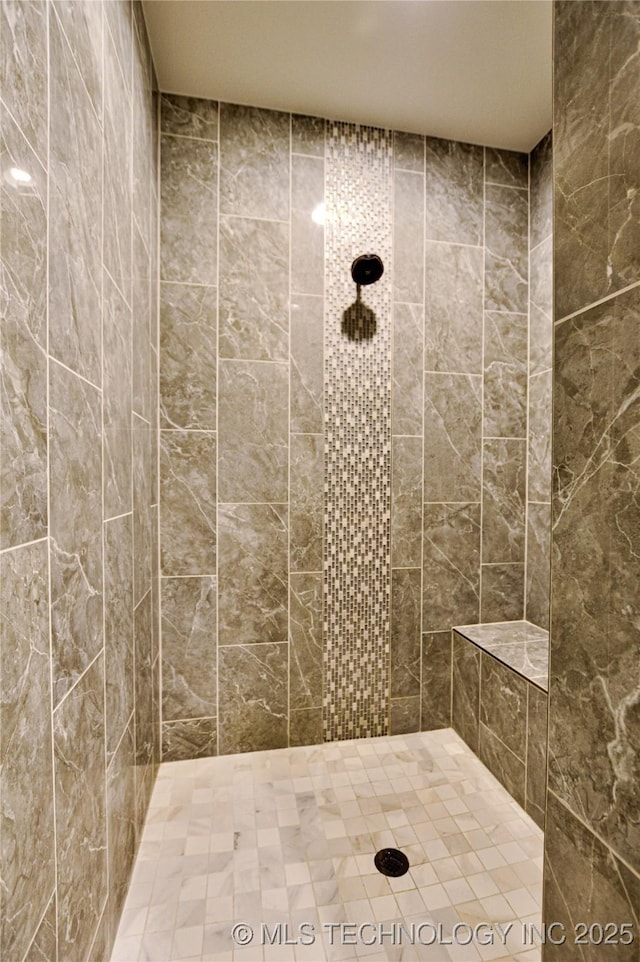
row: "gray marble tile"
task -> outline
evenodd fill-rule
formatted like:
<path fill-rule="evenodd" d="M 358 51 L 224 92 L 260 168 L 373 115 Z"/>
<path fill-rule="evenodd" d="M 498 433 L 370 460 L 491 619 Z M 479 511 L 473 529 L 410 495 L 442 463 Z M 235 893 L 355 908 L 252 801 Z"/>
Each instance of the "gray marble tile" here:
<path fill-rule="evenodd" d="M 322 707 L 303 710 L 290 710 L 290 723 L 289 742 L 290 746 L 323 744 L 323 724 Z"/>
<path fill-rule="evenodd" d="M 290 570 L 304 572 L 321 570 L 323 566 L 323 547 L 324 503 L 323 499 L 324 483 L 324 438 L 320 435 L 291 435 L 290 442 Z"/>
<path fill-rule="evenodd" d="M 48 962 L 56 958 L 57 942 L 56 899 L 54 893 L 51 897 L 48 907 L 39 925 L 34 938 L 22 962 Z"/>
<path fill-rule="evenodd" d="M 220 287 L 219 346 L 220 357 L 254 360 L 288 360 L 289 314 L 289 228 L 286 224 L 253 219 L 222 216 L 220 223 L 220 260 L 219 283 Z"/>
<path fill-rule="evenodd" d="M 635 752 L 630 736 L 635 729 L 632 706 L 637 702 L 637 596 L 638 562 L 635 549 L 639 521 L 635 495 L 638 451 L 638 355 L 637 328 L 640 317 L 637 289 L 631 291 L 558 328 L 554 409 L 556 478 L 554 485 L 554 517 L 551 674 L 552 704 L 550 723 L 550 786 L 575 812 L 632 865 L 638 845 L 637 774 L 628 762 Z"/>
<path fill-rule="evenodd" d="M 531 685 L 527 685 L 527 741 L 526 764 L 526 809 L 540 827 L 544 830 L 544 820 L 546 805 L 547 763 L 547 728 L 548 696 Z"/>
<path fill-rule="evenodd" d="M 547 504 L 538 504 L 528 503 L 527 508 L 527 572 L 526 595 L 526 619 L 548 630 L 549 622 L 549 606 L 551 562 L 550 553 L 551 531 L 551 506 Z"/>
<path fill-rule="evenodd" d="M 131 97 L 132 72 L 135 34 L 135 27 L 133 13 L 133 4 L 128 0 L 113 0 L 105 8 L 104 16 L 105 32 L 105 44 L 107 32 L 112 41 L 117 55 L 119 69 L 124 79 L 127 96 Z"/>
<path fill-rule="evenodd" d="M 529 319 L 530 333 L 529 358 L 530 374 L 534 375 L 550 368 L 552 364 L 553 321 L 552 312 L 553 277 L 553 248 L 552 239 L 550 235 L 530 253 L 530 315 Z"/>
<path fill-rule="evenodd" d="M 482 723 L 479 727 L 479 738 L 477 752 L 480 759 L 519 804 L 524 807 L 525 799 L 525 765 L 516 755 L 511 752 L 497 736 Z"/>
<path fill-rule="evenodd" d="M 414 437 L 392 437 L 392 501 L 391 524 L 391 564 L 396 567 L 414 567 L 421 564 L 422 554 L 422 439 Z"/>
<path fill-rule="evenodd" d="M 56 19 L 62 27 L 88 93 L 96 116 L 101 117 L 103 101 L 103 36 L 106 31 L 104 11 L 104 5 L 94 3 L 89 0 L 55 0 L 49 9 L 56 15 L 49 20 Z M 49 31 L 53 30 L 52 22 Z"/>
<path fill-rule="evenodd" d="M 424 499 L 429 502 L 450 501 L 474 501 L 480 499 L 481 484 L 482 384 L 481 377 L 461 374 L 427 373 L 424 380 L 425 405 L 424 428 Z"/>
<path fill-rule="evenodd" d="M 217 704 L 216 585 L 214 578 L 183 577 L 179 578 L 163 578 L 161 586 L 162 626 L 162 717 L 164 721 L 215 716 Z"/>
<path fill-rule="evenodd" d="M 396 169 L 393 176 L 394 205 L 393 222 L 393 245 L 394 261 L 393 294 L 395 301 L 422 304 L 424 285 L 424 233 L 425 179 L 423 173 Z"/>
<path fill-rule="evenodd" d="M 291 118 L 292 134 L 292 152 L 311 156 L 324 157 L 325 119 L 304 115 L 292 114 Z"/>
<path fill-rule="evenodd" d="M 290 114 L 276 111 L 223 103 L 220 107 L 220 213 L 287 221 L 289 216 Z"/>
<path fill-rule="evenodd" d="M 483 148 L 474 145 L 427 137 L 425 142 L 426 152 L 426 184 L 425 239 L 465 244 L 478 245 L 482 243 L 483 225 Z"/>
<path fill-rule="evenodd" d="M 421 572 L 419 568 L 412 569 L 391 569 L 391 600 L 390 615 L 391 619 L 390 642 L 390 693 L 392 699 L 405 699 L 411 696 L 419 696 L 421 683 Z"/>
<path fill-rule="evenodd" d="M 131 402 L 132 376 L 132 316 L 131 309 L 107 273 L 105 271 L 103 293 L 103 371 L 102 375 L 103 395 L 103 506 L 105 518 L 113 517 L 132 511 Z"/>
<path fill-rule="evenodd" d="M 160 426 L 167 428 L 216 430 L 216 354 L 217 332 L 217 290 L 211 287 L 162 283 L 161 288 L 160 315 Z"/>
<path fill-rule="evenodd" d="M 160 186 L 161 220 L 161 280 L 188 283 L 198 283 L 215 286 L 217 282 L 217 221 L 218 199 L 217 195 L 218 147 L 214 142 L 164 135 L 161 139 L 161 182 Z"/>
<path fill-rule="evenodd" d="M 478 751 L 479 737 L 480 687 L 480 651 L 457 633 L 453 631 L 452 660 L 452 727 L 460 735 L 473 751 Z"/>
<path fill-rule="evenodd" d="M 423 436 L 423 367 L 424 315 L 422 306 L 396 303 L 393 308 L 392 349 L 392 433 L 398 435 L 412 435 Z"/>
<path fill-rule="evenodd" d="M 638 151 L 640 144 L 640 113 L 635 103 L 634 93 L 640 82 L 640 69 L 634 59 L 640 37 L 640 12 L 632 2 L 613 4 L 609 12 L 611 35 L 610 45 L 609 82 L 611 91 L 608 145 L 609 152 L 608 243 L 607 276 L 610 290 L 619 289 L 637 281 L 640 262 L 638 251 L 640 236 L 637 222 L 638 214 L 635 192 L 640 174 Z"/>
<path fill-rule="evenodd" d="M 218 105 L 216 101 L 173 94 L 161 93 L 160 120 L 160 132 L 181 136 L 214 141 L 218 141 Z"/>
<path fill-rule="evenodd" d="M 482 559 L 484 563 L 524 562 L 525 537 L 526 441 L 517 439 L 490 439 L 483 442 L 483 509 L 482 532 Z"/>
<path fill-rule="evenodd" d="M 551 455 L 552 405 L 552 372 L 548 371 L 529 379 L 528 459 L 528 485 L 527 492 L 529 500 L 544 502 L 551 501 L 551 476 L 552 472 Z"/>
<path fill-rule="evenodd" d="M 324 204 L 324 158 L 293 155 L 291 159 L 291 172 L 292 176 L 291 193 L 291 288 L 292 292 L 322 295 L 324 291 L 324 226 L 313 219 L 313 215 L 319 205 Z"/>
<path fill-rule="evenodd" d="M 483 286 L 483 248 L 427 242 L 425 252 L 425 371 L 448 371 L 476 374 L 482 374 Z"/>
<path fill-rule="evenodd" d="M 607 229 L 610 186 L 609 177 L 609 77 L 611 50 L 610 5 L 594 3 L 576 5 L 561 3 L 558 8 L 554 32 L 554 101 L 558 106 L 554 137 L 554 205 L 556 286 L 555 293 L 555 316 L 560 318 L 588 305 L 608 292 L 609 239 Z"/>
<path fill-rule="evenodd" d="M 134 610 L 134 647 L 135 673 L 134 687 L 135 705 L 135 750 L 136 778 L 140 778 L 141 770 L 150 765 L 153 759 L 155 717 L 154 719 L 154 687 L 152 621 L 152 594 L 150 589 Z"/>
<path fill-rule="evenodd" d="M 394 131 L 394 165 L 396 169 L 400 169 L 416 171 L 423 173 L 425 160 L 425 140 L 424 136 L 396 131 Z"/>
<path fill-rule="evenodd" d="M 134 59 L 133 93 L 134 113 L 132 151 L 132 174 L 133 220 L 150 247 L 155 238 L 152 234 L 152 221 L 155 217 L 156 200 L 157 162 L 155 143 L 157 136 L 157 122 L 156 103 L 152 86 L 150 66 Z M 137 48 L 141 58 L 143 48 L 146 54 L 148 43 L 145 29 L 143 38 L 138 37 Z M 137 3 L 133 11 L 139 10 Z"/>
<path fill-rule="evenodd" d="M 52 787 L 52 740 L 50 698 L 49 613 L 47 542 L 43 540 L 0 555 L 0 587 L 2 595 L 2 618 L 0 622 L 0 663 L 1 693 L 0 760 L 2 767 L 2 789 L 1 793 L 3 848 L 6 857 L 3 864 L 3 923 L 0 936 L 0 952 L 5 959 L 23 958 L 34 936 L 55 884 L 54 838 L 54 807 Z"/>
<path fill-rule="evenodd" d="M 547 639 L 523 642 L 519 641 L 494 643 L 489 641 L 483 646 L 492 656 L 546 692 L 548 687 L 549 644 Z"/>
<path fill-rule="evenodd" d="M 322 298 L 314 296 L 297 295 L 292 298 L 291 307 L 290 351 L 290 430 L 294 432 L 309 433 L 323 433 L 324 428 L 323 409 L 324 376 L 323 363 L 323 347 L 324 307 Z"/>
<path fill-rule="evenodd" d="M 2 99 L 43 164 L 47 163 L 47 0 L 33 0 L 29 2 L 9 0 L 0 6 L 0 87 Z"/>
<path fill-rule="evenodd" d="M 151 292 L 157 285 L 157 278 L 152 280 L 152 270 L 151 259 L 139 230 L 138 224 L 135 220 L 132 225 L 132 272 L 131 293 L 132 349 L 131 369 L 132 373 L 132 408 L 142 418 L 155 423 L 157 394 L 152 397 L 151 344 L 155 344 L 156 337 L 157 317 L 153 316 L 153 332 L 152 328 L 152 310 L 155 305 Z"/>
<path fill-rule="evenodd" d="M 423 633 L 422 640 L 421 722 L 421 730 L 428 731 L 451 726 L 452 668 L 452 631 Z"/>
<path fill-rule="evenodd" d="M 524 594 L 525 564 L 495 564 L 481 566 L 481 603 L 480 618 L 482 622 L 491 622 L 510 621 L 522 619 L 524 615 Z"/>
<path fill-rule="evenodd" d="M 108 877 L 109 881 L 108 902 L 105 912 L 108 929 L 107 940 L 107 950 L 115 935 L 127 892 L 136 853 L 135 794 L 135 767 L 133 721 L 126 730 L 107 770 L 107 826 L 108 848 Z"/>
<path fill-rule="evenodd" d="M 286 642 L 288 613 L 288 525 L 286 505 L 258 504 L 220 504 L 218 509 L 219 523 L 219 593 L 218 603 L 219 621 L 218 645 L 223 646 L 275 642 Z"/>
<path fill-rule="evenodd" d="M 107 760 L 111 758 L 130 719 L 134 706 L 133 615 L 133 535 L 132 516 L 129 514 L 104 523 L 104 597 L 106 732 Z"/>
<path fill-rule="evenodd" d="M 175 761 L 208 757 L 217 755 L 217 721 L 215 717 L 164 722 L 162 726 L 162 761 Z"/>
<path fill-rule="evenodd" d="M 85 962 L 100 919 L 107 892 L 107 861 L 104 702 L 104 661 L 98 657 L 53 714 L 56 814 L 58 918 L 65 921 L 58 933 L 58 956 L 70 962 Z"/>
<path fill-rule="evenodd" d="M 287 743 L 288 720 L 287 697 L 287 674 L 288 644 L 262 644 L 258 645 L 222 647 L 219 651 L 219 745 L 221 754 L 285 747 Z"/>
<path fill-rule="evenodd" d="M 553 205 L 552 134 L 550 130 L 539 142 L 532 151 L 530 157 L 530 244 L 532 250 L 552 234 Z"/>
<path fill-rule="evenodd" d="M 288 366 L 278 363 L 263 363 L 248 361 L 219 361 L 219 500 L 229 502 L 286 502 L 288 495 Z"/>
<path fill-rule="evenodd" d="M 623 920 L 631 924 L 632 942 L 628 945 L 613 946 L 607 954 L 617 962 L 637 962 L 640 925 L 638 910 L 640 903 L 640 877 L 631 871 L 558 800 L 554 793 L 549 792 L 545 836 L 545 870 L 543 896 L 543 918 L 556 921 L 568 932 L 574 933 L 577 921 L 589 924 L 602 920 Z M 602 946 L 587 939 L 581 950 L 581 962 L 600 962 L 605 956 Z M 545 946 L 544 955 L 545 962 L 563 962 L 567 957 L 567 947 L 550 943 Z"/>
<path fill-rule="evenodd" d="M 215 571 L 216 559 L 216 437 L 212 432 L 194 431 L 161 431 L 161 477 L 160 481 L 161 559 L 162 573 L 166 575 L 211 574 Z"/>
<path fill-rule="evenodd" d="M 485 190 L 485 305 L 487 310 L 515 312 L 526 314 L 528 310 L 528 192 L 520 189 L 488 184 Z"/>
<path fill-rule="evenodd" d="M 92 109 L 91 102 L 71 51 L 55 16 L 50 16 L 50 98 L 51 102 L 49 166 L 49 353 L 99 387 L 101 380 L 101 325 L 95 320 L 101 318 L 101 296 L 102 274 L 101 254 L 102 136 L 99 119 Z M 91 184 L 91 190 L 78 190 L 78 184 Z M 79 4 L 83 11 L 93 5 Z"/>
<path fill-rule="evenodd" d="M 133 494 L 134 580 L 134 608 L 152 585 L 152 560 L 151 556 L 153 541 L 150 506 L 152 498 L 152 466 L 156 461 L 155 452 L 152 452 L 152 444 L 156 436 L 147 423 L 134 415 L 132 422 L 133 428 Z"/>
<path fill-rule="evenodd" d="M 405 734 L 411 732 L 415 732 L 420 730 L 420 697 L 417 696 L 402 698 L 393 698 L 390 700 L 389 735 Z"/>
<path fill-rule="evenodd" d="M 103 63 L 104 79 L 103 140 L 103 156 L 109 159 L 103 165 L 103 216 L 102 239 L 103 264 L 130 304 L 131 274 L 131 215 L 132 193 L 132 112 L 130 108 L 129 93 L 121 68 L 119 57 L 120 51 L 116 47 L 109 30 L 105 30 Z M 124 17 L 120 3 L 111 2 L 105 6 L 105 18 L 108 22 L 110 18 L 108 11 L 113 11 L 119 23 Z"/>
<path fill-rule="evenodd" d="M 456 626 L 456 630 L 461 633 L 467 638 L 479 646 L 488 650 L 493 645 L 511 644 L 530 645 L 541 643 L 547 643 L 549 636 L 547 631 L 535 625 L 523 620 L 517 620 L 510 622 L 504 622 L 497 624 L 472 624 L 461 626 Z"/>
<path fill-rule="evenodd" d="M 480 720 L 492 733 L 524 763 L 526 754 L 527 732 L 527 693 L 528 685 L 525 679 L 504 665 L 499 663 L 487 653 L 483 652 L 481 658 Z"/>
<path fill-rule="evenodd" d="M 522 153 L 486 147 L 485 152 L 485 182 L 528 189 L 529 185 L 529 157 L 526 153 Z"/>
<path fill-rule="evenodd" d="M 54 698 L 55 705 L 92 661 L 103 644 L 103 621 L 101 408 L 99 392 L 89 384 L 53 362 L 49 369 L 50 481 L 51 609 Z"/>
<path fill-rule="evenodd" d="M 527 379 L 528 357 L 528 317 L 521 314 L 497 313 L 486 311 L 485 315 L 484 336 L 484 394 L 483 433 L 485 437 L 525 437 L 527 433 Z M 547 420 L 550 425 L 550 412 Z"/>
<path fill-rule="evenodd" d="M 480 504 L 424 504 L 423 618 L 423 631 L 447 631 L 464 611 L 469 622 L 477 622 L 479 615 L 480 521 Z"/>
<path fill-rule="evenodd" d="M 323 645 L 322 572 L 291 574 L 290 611 L 290 706 L 292 711 L 322 708 L 323 678 Z M 303 719 L 297 720 L 302 726 Z"/>
<path fill-rule="evenodd" d="M 47 437 L 46 282 L 47 200 L 46 175 L 16 126 L 3 110 L 0 166 L 3 171 L 12 166 L 31 174 L 32 181 L 26 189 L 4 177 L 0 188 L 1 213 L 3 229 L 0 233 L 1 283 L 3 290 L 2 324 L 0 330 L 0 347 L 3 359 L 0 399 L 0 444 L 3 454 L 0 472 L 0 549 L 38 539 L 47 533 Z M 0 10 L 0 17 L 19 22 L 22 16 L 12 8 L 20 5 L 10 4 Z"/>
<path fill-rule="evenodd" d="M 108 955 L 110 951 L 111 941 L 110 932 L 114 925 L 114 923 L 112 919 L 108 900 L 105 905 L 89 951 L 87 957 L 87 962 L 102 962 Z"/>

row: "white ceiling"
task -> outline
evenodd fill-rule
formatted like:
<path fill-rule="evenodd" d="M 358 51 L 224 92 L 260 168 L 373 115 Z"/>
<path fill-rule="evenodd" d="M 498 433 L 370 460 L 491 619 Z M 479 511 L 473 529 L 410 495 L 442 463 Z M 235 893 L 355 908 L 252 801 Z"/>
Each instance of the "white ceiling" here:
<path fill-rule="evenodd" d="M 552 0 L 142 0 L 161 91 L 307 114 L 528 152 L 552 126 L 551 66 Z"/>

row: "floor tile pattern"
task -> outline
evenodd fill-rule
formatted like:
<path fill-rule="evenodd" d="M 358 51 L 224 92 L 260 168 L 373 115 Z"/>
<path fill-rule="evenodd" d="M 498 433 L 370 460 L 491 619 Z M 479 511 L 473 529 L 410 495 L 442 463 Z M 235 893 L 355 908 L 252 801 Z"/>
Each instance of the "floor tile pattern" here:
<path fill-rule="evenodd" d="M 336 960 L 432 960 L 436 962 L 475 962 L 479 960 L 539 961 L 539 946 L 523 939 L 523 926 L 540 925 L 542 833 L 452 730 L 444 730 L 169 763 L 161 765 L 111 962 L 206 962 L 284 962 Z M 404 850 L 412 865 L 407 875 L 394 879 L 378 874 L 372 861 L 376 850 L 389 845 Z M 240 922 L 252 927 L 255 937 L 245 948 L 233 943 L 232 928 Z"/>

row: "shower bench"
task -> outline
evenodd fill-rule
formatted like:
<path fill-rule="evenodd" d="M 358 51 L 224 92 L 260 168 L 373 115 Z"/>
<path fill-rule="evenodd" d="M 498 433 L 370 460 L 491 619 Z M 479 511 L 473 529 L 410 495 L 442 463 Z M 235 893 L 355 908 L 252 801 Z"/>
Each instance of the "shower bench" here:
<path fill-rule="evenodd" d="M 547 631 L 526 621 L 501 622 L 453 627 L 452 706 L 452 726 L 521 806 L 527 811 L 540 827 L 544 828 L 546 777 L 549 636 Z"/>

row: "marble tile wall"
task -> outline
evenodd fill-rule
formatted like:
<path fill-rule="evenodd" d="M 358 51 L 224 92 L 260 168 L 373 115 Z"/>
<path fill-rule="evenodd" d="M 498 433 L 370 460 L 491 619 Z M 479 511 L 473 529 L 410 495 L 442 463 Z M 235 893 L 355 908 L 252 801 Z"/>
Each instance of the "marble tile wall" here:
<path fill-rule="evenodd" d="M 541 687 L 465 637 L 461 632 L 453 630 L 453 672 L 452 725 L 512 796 L 544 830 L 545 815 L 548 693 Z M 495 649 L 498 655 L 500 646 L 496 644 Z"/>
<path fill-rule="evenodd" d="M 9 1 L 0 4 L 1 258 L 1 376 L 0 580 L 3 618 L 0 625 L 2 877 L 0 955 L 8 961 L 41 958 L 70 962 L 109 958 L 159 757 L 157 593 L 153 589 L 157 543 L 156 435 L 157 359 L 156 283 L 157 267 L 156 107 L 153 70 L 140 3 Z"/>
<path fill-rule="evenodd" d="M 309 215 L 325 199 L 325 121 L 168 95 L 162 97 L 161 224 L 161 563 L 163 623 L 172 643 L 163 650 L 163 727 L 166 759 L 212 753 L 224 743 L 228 750 L 250 750 L 270 737 L 292 744 L 322 740 L 323 580 L 324 343 L 325 229 Z M 527 538 L 527 455 L 534 447 L 544 455 L 544 441 L 528 441 L 529 367 L 529 158 L 525 155 L 395 132 L 392 155 L 391 361 L 390 730 L 394 733 L 445 726 L 451 718 L 451 626 L 455 623 L 519 619 L 524 615 L 527 543 L 544 545 L 545 500 L 531 504 Z M 267 644 L 287 666 L 287 705 L 271 703 L 269 673 L 255 646 Z M 537 164 L 536 229 L 544 232 L 550 166 Z M 255 698 L 224 673 L 242 664 L 255 680 Z M 212 685 L 208 698 L 193 697 L 201 682 L 198 665 Z M 188 579 L 193 595 L 174 590 L 171 579 Z M 530 593 L 544 594 L 540 573 Z"/>
<path fill-rule="evenodd" d="M 548 630 L 549 622 L 551 504 L 552 342 L 553 329 L 552 310 L 552 265 L 553 245 L 552 222 L 552 134 L 551 130 L 530 153 L 530 192 L 529 259 L 530 278 L 529 299 L 528 416 L 526 569 L 525 602 L 525 619 Z"/>
<path fill-rule="evenodd" d="M 554 272 L 555 280 L 553 509 L 548 808 L 544 897 L 544 916 L 572 925 L 576 921 L 630 923 L 636 939 L 629 945 L 585 948 L 584 959 L 637 960 L 640 941 L 640 840 L 638 757 L 640 651 L 638 647 L 638 523 L 637 496 L 640 291 L 635 200 L 640 184 L 637 105 L 640 92 L 640 67 L 635 56 L 640 28 L 639 5 L 615 0 L 611 4 L 556 2 L 554 32 Z M 544 946 L 543 959 L 572 959 L 570 946 Z"/>

